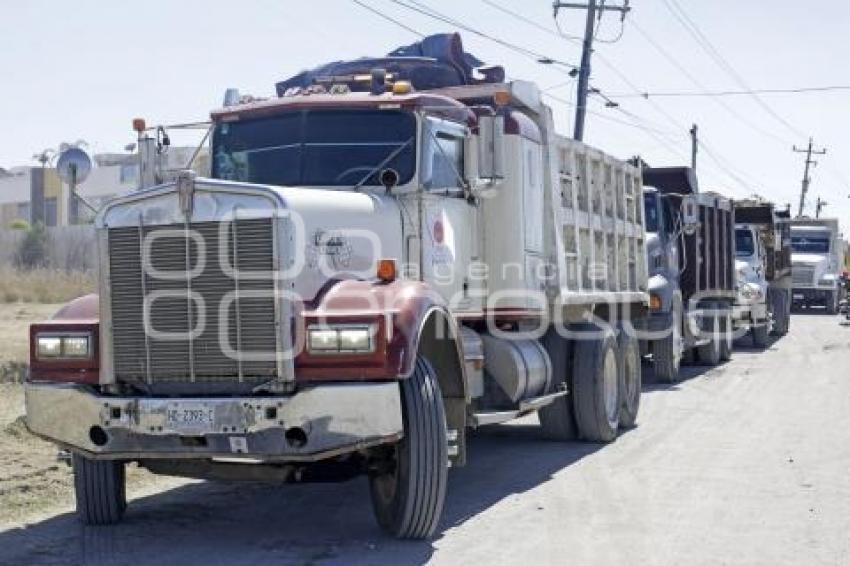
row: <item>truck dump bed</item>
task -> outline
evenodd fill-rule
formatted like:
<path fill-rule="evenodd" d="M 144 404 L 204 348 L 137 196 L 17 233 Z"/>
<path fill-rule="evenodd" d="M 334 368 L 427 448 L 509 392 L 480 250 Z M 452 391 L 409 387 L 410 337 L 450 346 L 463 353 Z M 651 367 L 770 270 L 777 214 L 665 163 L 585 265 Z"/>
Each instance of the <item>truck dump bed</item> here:
<path fill-rule="evenodd" d="M 647 287 L 642 184 L 639 169 L 582 143 L 560 136 L 555 136 L 554 152 L 558 169 L 549 189 L 553 214 L 553 252 L 558 261 L 560 277 L 560 298 L 566 304 L 603 300 L 628 302 L 641 298 Z"/>
<path fill-rule="evenodd" d="M 735 288 L 734 212 L 731 201 L 715 193 L 699 193 L 696 178 L 689 167 L 667 167 L 663 168 L 643 168 L 644 185 L 653 187 L 669 199 L 672 211 L 681 211 L 683 201 L 687 198 L 693 198 L 698 208 L 699 225 L 693 234 L 681 233 L 680 274 L 679 280 L 683 301 L 687 303 L 692 299 L 734 298 Z M 676 225 L 681 226 L 680 212 L 677 213 Z"/>
<path fill-rule="evenodd" d="M 551 109 L 541 101 L 540 92 L 534 84 L 523 81 L 445 87 L 428 91 L 447 96 L 470 105 L 488 105 L 502 112 L 517 110 L 532 120 L 542 133 L 544 156 L 544 214 L 546 261 L 557 270 L 549 279 L 548 294 L 554 305 L 590 305 L 600 303 L 648 303 L 647 269 L 645 246 L 645 221 L 643 217 L 643 188 L 640 169 L 590 146 L 556 134 Z"/>

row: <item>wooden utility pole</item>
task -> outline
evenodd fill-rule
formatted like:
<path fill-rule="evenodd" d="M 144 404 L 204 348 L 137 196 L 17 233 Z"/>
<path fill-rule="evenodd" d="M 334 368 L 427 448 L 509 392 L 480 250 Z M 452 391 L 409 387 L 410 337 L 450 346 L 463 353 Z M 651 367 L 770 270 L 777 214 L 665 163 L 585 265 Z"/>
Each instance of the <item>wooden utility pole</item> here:
<path fill-rule="evenodd" d="M 806 197 L 809 187 L 811 179 L 809 174 L 811 165 L 816 165 L 817 161 L 812 160 L 812 155 L 822 155 L 826 154 L 826 149 L 817 150 L 813 149 L 813 140 L 810 136 L 807 149 L 798 149 L 795 144 L 792 148 L 794 152 L 806 154 L 803 177 L 801 185 L 801 193 L 798 212 L 798 217 L 802 217 L 804 212 Z"/>
<path fill-rule="evenodd" d="M 562 2 L 555 0 L 553 4 L 554 13 L 556 18 L 559 8 L 583 9 L 587 11 L 581 61 L 578 78 L 577 95 L 577 102 L 574 132 L 574 139 L 580 141 L 584 139 L 585 121 L 591 64 L 592 45 L 594 38 L 594 20 L 600 20 L 605 11 L 619 11 L 623 20 L 630 9 L 628 5 L 629 0 L 624 0 L 623 5 L 607 6 L 605 0 L 589 0 L 585 3 L 569 2 Z"/>

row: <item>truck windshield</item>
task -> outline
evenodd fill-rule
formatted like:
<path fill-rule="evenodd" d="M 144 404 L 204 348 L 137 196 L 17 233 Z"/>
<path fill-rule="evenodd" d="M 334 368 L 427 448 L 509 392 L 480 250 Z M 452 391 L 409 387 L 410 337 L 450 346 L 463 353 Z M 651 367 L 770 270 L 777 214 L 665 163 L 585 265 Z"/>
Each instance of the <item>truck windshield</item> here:
<path fill-rule="evenodd" d="M 791 243 L 792 251 L 800 253 L 828 253 L 830 246 L 830 239 L 828 234 L 818 233 L 792 233 L 792 241 Z"/>
<path fill-rule="evenodd" d="M 658 208 L 656 202 L 656 196 L 652 193 L 644 193 L 644 204 L 645 212 L 646 232 L 658 232 L 659 223 L 658 212 Z"/>
<path fill-rule="evenodd" d="M 217 124 L 213 133 L 212 148 L 213 159 L 212 166 L 213 178 L 285 186 L 307 185 L 328 186 L 379 185 L 377 169 L 393 168 L 399 173 L 399 185 L 410 181 L 414 174 L 416 150 L 416 123 L 413 115 L 402 111 L 341 109 L 337 110 L 300 110 L 274 116 Z"/>
<path fill-rule="evenodd" d="M 751 230 L 745 229 L 736 229 L 735 235 L 736 249 L 736 255 L 739 257 L 747 257 L 752 256 L 755 251 L 755 244 Z"/>

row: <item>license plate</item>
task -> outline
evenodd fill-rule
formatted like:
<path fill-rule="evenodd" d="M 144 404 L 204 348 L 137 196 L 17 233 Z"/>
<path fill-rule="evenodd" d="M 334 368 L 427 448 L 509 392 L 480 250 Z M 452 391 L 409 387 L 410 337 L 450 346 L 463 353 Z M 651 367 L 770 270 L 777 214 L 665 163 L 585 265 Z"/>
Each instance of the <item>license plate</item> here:
<path fill-rule="evenodd" d="M 178 431 L 192 431 L 201 432 L 214 430 L 215 426 L 215 412 L 214 408 L 211 404 L 201 403 L 180 403 L 169 406 L 166 413 L 166 424 L 168 428 Z"/>
<path fill-rule="evenodd" d="M 804 297 L 804 295 L 800 294 L 793 294 L 793 299 L 803 299 Z"/>

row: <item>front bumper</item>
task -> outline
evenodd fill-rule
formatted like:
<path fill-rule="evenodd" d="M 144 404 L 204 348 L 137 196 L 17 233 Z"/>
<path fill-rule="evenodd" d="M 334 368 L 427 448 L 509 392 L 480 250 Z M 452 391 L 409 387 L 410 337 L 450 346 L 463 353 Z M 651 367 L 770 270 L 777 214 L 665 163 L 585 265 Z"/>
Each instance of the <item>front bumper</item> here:
<path fill-rule="evenodd" d="M 806 288 L 794 287 L 792 290 L 792 301 L 795 303 L 799 303 L 803 302 L 808 303 L 823 303 L 825 304 L 832 300 L 838 289 L 830 287 L 816 288 Z"/>
<path fill-rule="evenodd" d="M 736 303 L 732 308 L 732 319 L 736 328 L 743 325 L 760 323 L 766 321 L 768 317 L 767 304 L 763 302 L 759 303 Z"/>
<path fill-rule="evenodd" d="M 31 432 L 70 450 L 101 459 L 247 458 L 279 462 L 314 461 L 401 439 L 403 432 L 402 412 L 398 382 L 323 385 L 305 388 L 288 397 L 149 398 L 103 396 L 82 385 L 29 383 L 25 386 L 27 425 Z M 202 423 L 182 422 L 175 416 L 186 410 L 210 415 Z"/>

